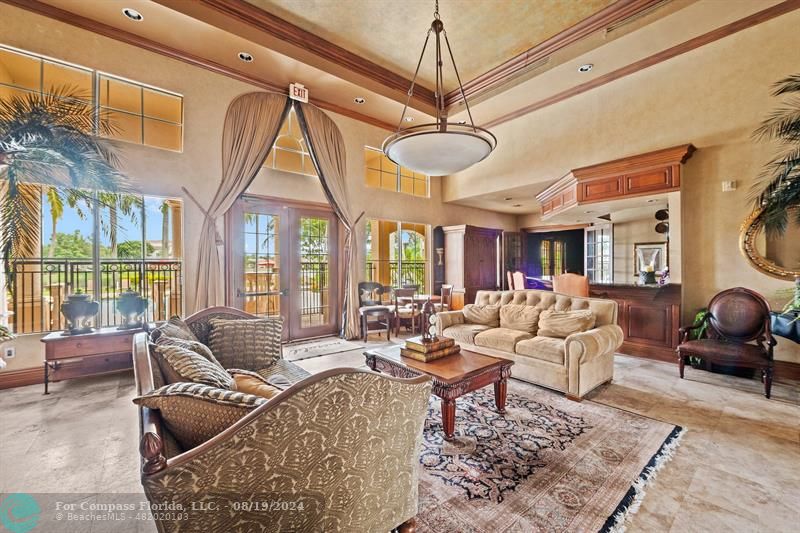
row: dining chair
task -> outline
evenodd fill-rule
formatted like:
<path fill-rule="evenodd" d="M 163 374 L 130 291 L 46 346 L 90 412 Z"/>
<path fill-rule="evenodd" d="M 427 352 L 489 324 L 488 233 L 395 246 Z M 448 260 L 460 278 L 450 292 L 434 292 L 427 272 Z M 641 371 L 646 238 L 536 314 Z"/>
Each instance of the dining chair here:
<path fill-rule="evenodd" d="M 554 277 L 553 282 L 553 291 L 559 293 L 579 297 L 589 297 L 589 284 L 588 277 L 572 273 L 566 273 Z"/>

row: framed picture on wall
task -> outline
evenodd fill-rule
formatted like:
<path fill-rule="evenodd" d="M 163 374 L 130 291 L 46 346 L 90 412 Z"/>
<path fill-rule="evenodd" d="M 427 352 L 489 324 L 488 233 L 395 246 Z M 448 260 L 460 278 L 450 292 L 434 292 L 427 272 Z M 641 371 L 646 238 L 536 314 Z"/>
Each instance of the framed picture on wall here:
<path fill-rule="evenodd" d="M 652 266 L 655 272 L 659 275 L 668 265 L 668 242 L 650 242 L 648 243 L 634 243 L 634 272 L 639 273 L 646 270 L 648 266 Z"/>

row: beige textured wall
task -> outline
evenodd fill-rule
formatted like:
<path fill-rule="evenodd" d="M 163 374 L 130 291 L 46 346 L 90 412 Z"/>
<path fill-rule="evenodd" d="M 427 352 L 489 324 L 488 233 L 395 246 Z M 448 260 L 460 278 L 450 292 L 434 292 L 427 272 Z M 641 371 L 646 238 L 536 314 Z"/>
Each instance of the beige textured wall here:
<path fill-rule="evenodd" d="M 228 103 L 239 94 L 259 89 L 244 83 L 37 15 L 0 3 L 1 43 L 89 67 L 183 94 L 185 111 L 183 154 L 123 143 L 123 169 L 132 180 L 134 186 L 143 193 L 184 198 L 185 304 L 191 309 L 195 275 L 195 262 L 199 229 L 202 224 L 202 213 L 183 193 L 180 186 L 186 186 L 204 207 L 209 204 L 218 185 L 221 166 L 221 131 Z M 433 179 L 430 199 L 418 199 L 410 196 L 367 188 L 364 183 L 363 145 L 379 146 L 387 131 L 341 116 L 331 114 L 347 142 L 348 194 L 358 211 L 365 210 L 366 216 L 390 218 L 435 225 L 466 223 L 508 229 L 515 228 L 515 217 L 477 209 L 446 205 L 441 202 L 441 186 L 438 178 Z M 251 189 L 256 193 L 302 200 L 325 201 L 320 186 L 314 179 L 276 171 L 263 170 Z M 43 350 L 37 334 L 16 340 L 17 357 L 9 360 L 6 371 L 39 365 L 43 358 Z M 357 229 L 363 241 L 364 222 Z M 359 250 L 358 260 L 363 262 L 363 250 Z M 314 84 L 302 79 L 312 89 Z"/>
<path fill-rule="evenodd" d="M 800 48 L 800 12 L 794 11 L 590 91 L 493 128 L 499 140 L 498 149 L 490 158 L 462 174 L 446 178 L 445 196 L 452 200 L 523 184 L 557 178 L 573 168 L 690 142 L 699 149 L 685 167 L 682 194 L 682 281 L 684 289 L 684 317 L 688 317 L 720 290 L 741 285 L 760 291 L 776 308 L 783 303 L 775 291 L 791 287 L 790 283 L 771 278 L 752 269 L 738 251 L 738 229 L 750 210 L 747 191 L 775 148 L 752 140 L 750 134 L 779 101 L 770 96 L 772 83 L 800 70 L 797 52 Z M 777 358 L 800 362 L 800 346 L 785 340 L 779 343 Z M 739 190 L 727 193 L 720 192 L 722 180 L 738 180 Z M 522 227 L 535 220 L 536 216 L 518 217 Z"/>

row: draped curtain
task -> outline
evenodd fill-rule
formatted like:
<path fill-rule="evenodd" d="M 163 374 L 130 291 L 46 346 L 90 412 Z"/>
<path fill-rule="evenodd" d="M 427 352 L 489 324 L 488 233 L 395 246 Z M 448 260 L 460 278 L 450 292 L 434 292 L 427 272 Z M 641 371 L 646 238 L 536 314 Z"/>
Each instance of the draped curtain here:
<path fill-rule="evenodd" d="M 346 148 L 343 137 L 335 123 L 322 111 L 313 105 L 295 103 L 298 121 L 326 196 L 335 213 L 345 227 L 344 266 L 345 271 L 342 325 L 341 335 L 347 338 L 355 338 L 359 336 L 358 298 L 357 285 L 359 270 L 355 256 L 355 226 L 363 214 L 356 216 L 349 203 L 346 191 Z"/>
<path fill-rule="evenodd" d="M 224 124 L 222 143 L 222 178 L 211 205 L 204 212 L 205 216 L 201 231 L 199 244 L 194 307 L 195 311 L 220 304 L 219 299 L 222 277 L 218 247 L 224 243 L 217 229 L 217 219 L 223 216 L 251 183 L 261 168 L 273 145 L 291 104 L 286 95 L 262 92 L 242 94 L 232 101 L 228 108 Z"/>

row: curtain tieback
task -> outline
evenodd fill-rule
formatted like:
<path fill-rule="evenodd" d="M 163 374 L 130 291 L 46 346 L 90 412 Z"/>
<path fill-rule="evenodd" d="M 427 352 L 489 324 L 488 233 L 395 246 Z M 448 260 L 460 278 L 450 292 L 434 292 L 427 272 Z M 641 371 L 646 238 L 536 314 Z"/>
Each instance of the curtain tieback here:
<path fill-rule="evenodd" d="M 182 186 L 181 188 L 183 191 L 201 211 L 207 220 L 211 225 L 214 229 L 215 235 L 215 244 L 218 246 L 224 245 L 224 241 L 218 231 L 215 220 L 210 214 L 191 193 L 191 192 Z"/>

